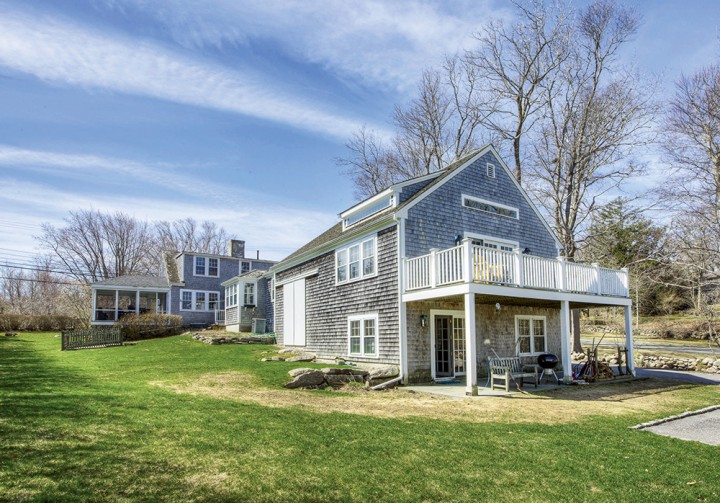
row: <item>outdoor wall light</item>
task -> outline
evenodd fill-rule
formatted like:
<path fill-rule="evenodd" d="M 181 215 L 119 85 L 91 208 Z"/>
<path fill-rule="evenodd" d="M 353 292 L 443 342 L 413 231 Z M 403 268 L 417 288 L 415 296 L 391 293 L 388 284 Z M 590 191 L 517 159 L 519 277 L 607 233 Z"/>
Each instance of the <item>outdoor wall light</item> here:
<path fill-rule="evenodd" d="M 420 316 L 420 321 L 421 327 L 426 327 L 427 325 L 428 319 L 427 315 L 424 315 L 424 314 Z"/>
<path fill-rule="evenodd" d="M 500 311 L 501 309 L 501 305 L 500 303 L 496 303 L 495 306 L 496 311 Z"/>
<path fill-rule="evenodd" d="M 531 253 L 531 248 L 530 250 L 527 246 L 521 253 L 526 255 Z"/>
<path fill-rule="evenodd" d="M 463 240 L 463 236 L 461 234 L 457 234 L 455 238 L 455 244 L 456 246 L 460 246 L 461 245 Z"/>

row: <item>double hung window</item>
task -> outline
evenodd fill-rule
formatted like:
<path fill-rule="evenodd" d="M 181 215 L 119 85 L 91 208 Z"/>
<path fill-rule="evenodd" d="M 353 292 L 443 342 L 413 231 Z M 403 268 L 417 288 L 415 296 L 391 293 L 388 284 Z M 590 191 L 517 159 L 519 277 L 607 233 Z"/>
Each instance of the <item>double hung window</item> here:
<path fill-rule="evenodd" d="M 181 310 L 188 311 L 213 311 L 219 308 L 219 300 L 220 296 L 219 292 L 201 291 L 185 290 L 181 290 Z"/>
<path fill-rule="evenodd" d="M 378 314 L 372 314 L 370 315 L 362 315 L 352 316 L 348 318 L 349 352 L 350 355 L 368 356 L 376 356 L 378 347 Z"/>
<path fill-rule="evenodd" d="M 516 339 L 519 356 L 532 356 L 541 354 L 546 352 L 546 316 L 515 316 L 516 326 Z"/>
<path fill-rule="evenodd" d="M 218 269 L 219 264 L 217 258 L 204 257 L 200 256 L 194 256 L 194 276 L 205 276 L 218 277 L 219 274 Z"/>
<path fill-rule="evenodd" d="M 376 252 L 377 242 L 376 237 L 373 237 L 336 250 L 336 283 L 339 284 L 358 280 L 376 275 L 377 270 L 376 259 Z"/>

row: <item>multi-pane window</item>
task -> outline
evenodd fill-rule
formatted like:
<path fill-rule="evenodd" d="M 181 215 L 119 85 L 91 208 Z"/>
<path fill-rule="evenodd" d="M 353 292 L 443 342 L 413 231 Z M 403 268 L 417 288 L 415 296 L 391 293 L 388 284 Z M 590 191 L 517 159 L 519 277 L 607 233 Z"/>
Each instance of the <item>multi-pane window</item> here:
<path fill-rule="evenodd" d="M 244 306 L 255 306 L 255 283 L 245 283 L 244 288 Z"/>
<path fill-rule="evenodd" d="M 206 299 L 205 292 L 195 292 L 195 310 L 206 310 L 206 306 L 205 303 Z"/>
<path fill-rule="evenodd" d="M 206 261 L 205 257 L 195 257 L 195 275 L 206 275 Z"/>
<path fill-rule="evenodd" d="M 378 317 L 376 313 L 371 315 L 361 315 L 348 317 L 349 352 L 351 355 L 370 356 L 376 356 L 378 345 Z"/>
<path fill-rule="evenodd" d="M 211 276 L 216 277 L 219 275 L 218 266 L 219 262 L 217 258 L 213 258 L 198 256 L 194 256 L 194 276 Z"/>
<path fill-rule="evenodd" d="M 234 284 L 227 287 L 225 291 L 226 307 L 229 307 L 237 305 L 237 284 Z"/>
<path fill-rule="evenodd" d="M 192 311 L 211 311 L 219 308 L 219 292 L 198 291 L 188 290 L 181 290 L 181 310 Z"/>
<path fill-rule="evenodd" d="M 543 316 L 516 316 L 516 338 L 519 355 L 524 356 L 538 355 L 546 352 L 546 318 Z"/>
<path fill-rule="evenodd" d="M 219 306 L 219 294 L 216 292 L 212 292 L 208 293 L 208 306 L 209 310 L 217 310 Z"/>
<path fill-rule="evenodd" d="M 189 291 L 183 291 L 182 296 L 181 309 L 186 310 L 192 310 L 193 294 L 193 292 Z"/>
<path fill-rule="evenodd" d="M 462 203 L 465 207 L 497 215 L 503 216 L 515 219 L 519 219 L 519 209 L 503 205 L 490 201 L 477 198 L 471 196 L 463 195 L 462 199 Z"/>
<path fill-rule="evenodd" d="M 372 237 L 336 251 L 336 283 L 342 283 L 376 275 L 376 238 Z"/>
<path fill-rule="evenodd" d="M 251 267 L 249 266 L 251 265 L 249 261 L 242 261 L 240 264 L 240 273 L 243 274 L 244 274 L 250 271 Z"/>

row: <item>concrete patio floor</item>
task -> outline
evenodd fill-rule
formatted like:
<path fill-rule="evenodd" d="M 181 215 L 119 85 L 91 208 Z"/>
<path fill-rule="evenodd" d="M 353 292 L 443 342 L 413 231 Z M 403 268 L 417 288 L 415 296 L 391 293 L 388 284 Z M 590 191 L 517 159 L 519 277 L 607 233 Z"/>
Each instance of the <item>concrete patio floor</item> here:
<path fill-rule="evenodd" d="M 468 396 L 465 392 L 465 382 L 457 381 L 458 382 L 440 383 L 432 383 L 420 385 L 416 385 L 404 386 L 403 389 L 415 392 L 435 394 L 451 398 L 478 398 L 496 396 L 508 396 L 517 395 L 526 392 L 530 393 L 557 389 L 563 386 L 553 383 L 545 382 L 535 388 L 534 384 L 526 384 L 520 392 L 515 384 L 511 384 L 509 393 L 502 389 L 492 389 L 488 387 L 479 386 L 477 397 Z"/>

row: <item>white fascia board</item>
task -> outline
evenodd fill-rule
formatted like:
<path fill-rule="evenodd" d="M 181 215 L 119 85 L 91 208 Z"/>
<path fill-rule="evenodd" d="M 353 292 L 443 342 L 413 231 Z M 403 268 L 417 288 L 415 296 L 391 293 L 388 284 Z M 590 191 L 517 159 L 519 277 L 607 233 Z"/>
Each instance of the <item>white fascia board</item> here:
<path fill-rule="evenodd" d="M 344 219 L 353 214 L 365 208 L 386 197 L 393 195 L 395 191 L 390 187 L 363 201 L 340 213 L 338 218 Z"/>
<path fill-rule="evenodd" d="M 170 287 L 145 287 L 112 285 L 91 285 L 91 290 L 114 290 L 139 291 L 143 291 L 162 292 L 167 293 L 170 291 Z"/>
<path fill-rule="evenodd" d="M 471 293 L 479 295 L 485 295 L 553 301 L 566 301 L 578 303 L 594 304 L 612 306 L 630 306 L 633 301 L 629 298 L 553 291 L 539 290 L 506 286 L 471 283 L 447 286 L 406 293 L 402 297 L 403 302 L 409 302 L 423 300 L 428 300 Z"/>
<path fill-rule="evenodd" d="M 276 274 L 301 264 L 311 259 L 366 236 L 396 225 L 395 216 L 392 212 L 385 216 L 369 227 L 363 228 L 361 233 L 356 229 L 346 231 L 339 237 L 334 239 L 306 252 L 283 265 L 280 269 L 274 266 L 268 271 Z"/>
<path fill-rule="evenodd" d="M 534 202 L 532 200 L 527 192 L 520 184 L 495 148 L 491 145 L 487 146 L 494 154 L 502 168 L 521 193 L 528 204 L 534 212 L 539 220 L 543 224 L 554 240 L 559 251 L 563 248 L 561 243 L 554 231 L 546 221 Z"/>
<path fill-rule="evenodd" d="M 398 212 L 401 217 L 407 218 L 409 210 L 435 191 L 442 185 L 462 171 L 489 150 L 491 146 L 487 146 L 479 151 L 462 165 L 449 174 L 441 183 L 432 187 L 428 190 L 418 196 Z M 441 172 L 438 174 L 442 174 L 442 170 Z"/>

